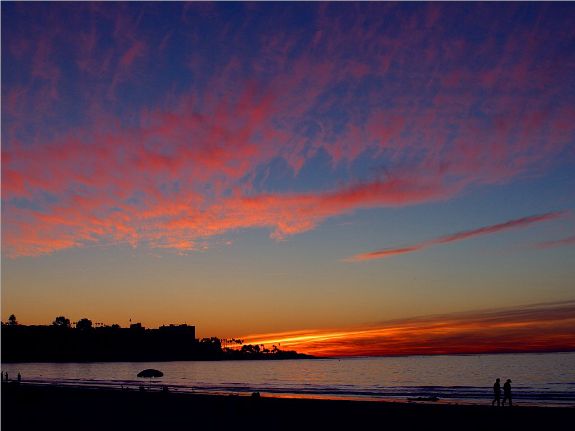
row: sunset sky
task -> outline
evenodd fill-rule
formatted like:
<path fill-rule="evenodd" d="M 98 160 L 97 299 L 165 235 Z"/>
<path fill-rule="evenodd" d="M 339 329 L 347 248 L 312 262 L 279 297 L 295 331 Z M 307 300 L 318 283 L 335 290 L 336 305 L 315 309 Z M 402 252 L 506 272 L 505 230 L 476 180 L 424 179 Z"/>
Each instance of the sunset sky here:
<path fill-rule="evenodd" d="M 130 320 L 152 327 L 169 323 L 196 324 L 198 336 L 244 337 L 255 342 L 276 342 L 315 354 L 378 354 L 468 352 L 471 345 L 482 351 L 575 349 L 575 82 L 575 4 L 411 3 L 27 3 L 2 2 L 2 321 L 14 312 L 21 324 L 49 324 L 57 315 L 127 326 Z"/>

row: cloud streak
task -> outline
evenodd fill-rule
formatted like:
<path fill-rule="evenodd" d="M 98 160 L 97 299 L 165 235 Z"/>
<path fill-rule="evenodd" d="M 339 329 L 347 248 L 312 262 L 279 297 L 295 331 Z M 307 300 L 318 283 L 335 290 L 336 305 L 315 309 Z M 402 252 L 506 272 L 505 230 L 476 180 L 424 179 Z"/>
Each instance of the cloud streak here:
<path fill-rule="evenodd" d="M 575 235 L 555 240 L 543 241 L 537 243 L 533 246 L 538 249 L 548 249 L 558 247 L 566 246 L 575 245 Z"/>
<path fill-rule="evenodd" d="M 556 219 L 567 214 L 565 210 L 537 215 L 529 216 L 511 220 L 497 224 L 447 235 L 405 247 L 378 250 L 370 252 L 358 254 L 346 259 L 347 261 L 354 262 L 379 259 L 420 251 L 436 245 L 446 244 L 465 240 L 484 235 L 492 234 L 514 229 L 526 227 L 535 224 Z M 561 241 L 569 242 L 570 238 Z M 545 244 L 540 247 L 545 249 Z M 548 246 L 554 246 L 549 243 Z"/>
<path fill-rule="evenodd" d="M 277 344 L 283 349 L 290 349 L 319 356 L 386 356 L 440 354 L 524 352 L 575 351 L 575 335 L 572 329 L 575 322 L 575 300 L 554 303 L 540 304 L 512 308 L 477 311 L 390 321 L 375 325 L 348 329 L 330 330 L 315 330 L 255 335 L 241 337 L 245 344 L 264 344 L 267 348 Z"/>

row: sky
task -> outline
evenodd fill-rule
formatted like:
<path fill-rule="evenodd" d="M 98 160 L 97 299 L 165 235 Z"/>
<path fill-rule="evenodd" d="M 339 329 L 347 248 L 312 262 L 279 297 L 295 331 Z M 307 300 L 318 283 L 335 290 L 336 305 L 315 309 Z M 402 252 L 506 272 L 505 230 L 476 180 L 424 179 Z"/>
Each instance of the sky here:
<path fill-rule="evenodd" d="M 535 351 L 575 349 L 575 98 L 575 4 L 406 3 L 46 3 L 2 2 L 2 320 L 13 314 L 24 324 L 48 324 L 58 315 L 126 326 L 131 320 L 152 327 L 172 323 L 196 324 L 198 336 L 241 337 L 254 342 L 282 343 L 302 351 L 326 355 L 469 352 L 470 346 L 483 351 Z"/>

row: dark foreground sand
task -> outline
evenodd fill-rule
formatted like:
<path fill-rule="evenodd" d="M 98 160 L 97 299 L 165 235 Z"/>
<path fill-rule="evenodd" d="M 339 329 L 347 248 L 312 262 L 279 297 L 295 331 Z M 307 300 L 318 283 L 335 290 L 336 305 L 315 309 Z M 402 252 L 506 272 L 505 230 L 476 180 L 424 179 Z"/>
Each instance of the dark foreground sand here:
<path fill-rule="evenodd" d="M 139 430 L 290 429 L 350 429 L 419 429 L 423 430 L 438 429 L 528 430 L 533 429 L 553 430 L 568 429 L 575 423 L 575 408 L 550 408 L 532 407 L 494 408 L 487 406 L 441 405 L 360 401 L 297 399 L 262 397 L 187 394 L 130 391 L 8 384 L 3 383 L 1 397 L 2 431 L 42 430 Z"/>

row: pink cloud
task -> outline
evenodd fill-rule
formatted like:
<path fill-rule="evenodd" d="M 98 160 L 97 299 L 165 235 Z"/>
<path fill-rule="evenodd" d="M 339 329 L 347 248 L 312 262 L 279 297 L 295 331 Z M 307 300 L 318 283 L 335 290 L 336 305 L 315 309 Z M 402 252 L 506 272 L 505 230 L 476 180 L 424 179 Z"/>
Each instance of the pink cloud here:
<path fill-rule="evenodd" d="M 390 249 L 384 249 L 371 252 L 358 254 L 347 259 L 348 262 L 361 261 L 377 259 L 415 252 L 437 245 L 460 241 L 484 235 L 492 234 L 513 229 L 521 228 L 542 222 L 553 220 L 563 216 L 568 213 L 565 211 L 559 211 L 557 212 L 551 212 L 539 215 L 530 216 L 512 220 L 497 224 L 460 232 L 443 236 L 406 247 Z"/>
<path fill-rule="evenodd" d="M 490 234 L 512 229 L 528 226 L 537 223 L 552 220 L 563 216 L 568 213 L 564 211 L 560 211 L 556 212 L 552 212 L 539 215 L 529 216 L 493 225 L 449 235 L 438 238 L 432 241 L 435 244 L 443 244 L 467 239 L 482 235 Z"/>
<path fill-rule="evenodd" d="M 3 93 L 3 153 L 2 158 L 3 250 L 12 256 L 46 253 L 91 243 L 113 244 L 124 241 L 132 245 L 185 248 L 212 236 L 243 228 L 266 228 L 272 237 L 280 239 L 313 229 L 329 218 L 367 208 L 413 205 L 452 198 L 471 186 L 509 182 L 520 175 L 544 173 L 561 155 L 574 155 L 571 144 L 575 126 L 571 104 L 557 102 L 563 77 L 572 72 L 572 65 L 545 58 L 534 71 L 533 61 L 546 46 L 547 39 L 532 39 L 523 31 L 509 36 L 503 56 L 489 57 L 497 48 L 495 39 L 488 39 L 477 56 L 492 59 L 481 71 L 467 67 L 469 41 L 444 37 L 441 30 L 445 11 L 432 6 L 422 17 L 402 18 L 398 14 L 398 34 L 381 34 L 378 25 L 365 25 L 365 13 L 350 11 L 345 20 L 321 5 L 314 39 L 303 44 L 299 34 L 274 28 L 253 40 L 259 54 L 250 59 L 229 51 L 220 64 L 208 64 L 197 48 L 203 36 L 190 24 L 185 43 L 195 48 L 186 53 L 187 72 L 193 77 L 191 87 L 166 91 L 159 100 L 137 106 L 119 103 L 117 89 L 139 87 L 143 74 L 133 72 L 137 65 L 157 79 L 171 66 L 164 57 L 151 55 L 166 44 L 166 32 L 155 42 L 149 32 L 139 31 L 140 17 L 120 10 L 94 6 L 94 17 L 114 28 L 113 34 L 104 33 L 104 27 L 75 25 L 82 30 L 78 38 L 68 38 L 64 29 L 52 32 L 55 40 L 46 38 L 41 31 L 30 31 L 26 44 L 17 43 L 32 54 L 33 86 L 27 78 Z M 51 124 L 60 105 L 51 104 L 52 95 L 66 96 L 65 85 L 51 55 L 56 46 L 66 46 L 78 69 L 71 95 L 81 111 L 78 125 Z M 347 173 L 317 189 L 295 187 L 302 171 L 318 155 L 326 155 L 333 170 Z M 287 166 L 282 192 L 270 191 L 256 181 L 261 171 L 270 171 L 278 159 Z M 186 22 L 202 9 L 210 17 L 218 12 L 211 5 L 186 5 L 182 18 Z M 365 158 L 373 159 L 373 173 L 357 177 L 351 168 Z M 224 48 L 229 44 L 231 25 L 213 35 L 213 43 Z M 457 238 L 443 237 L 432 244 L 464 239 L 492 232 L 468 231 Z M 393 13 L 395 5 L 371 5 L 374 17 L 383 9 Z M 402 250 L 406 253 L 428 246 L 425 242 Z M 179 31 L 172 32 L 168 43 L 178 43 Z M 98 44 L 106 37 L 114 38 L 110 46 Z M 415 61 L 413 51 L 424 54 Z"/>
<path fill-rule="evenodd" d="M 546 249 L 564 246 L 575 245 L 575 235 L 555 240 L 544 241 L 536 243 L 534 247 L 538 249 Z"/>
<path fill-rule="evenodd" d="M 144 54 L 145 48 L 144 44 L 140 42 L 136 41 L 120 58 L 119 63 L 124 67 L 130 67 L 138 57 L 140 57 Z"/>

